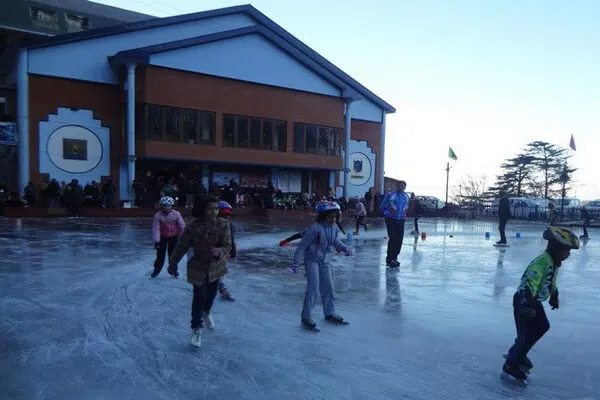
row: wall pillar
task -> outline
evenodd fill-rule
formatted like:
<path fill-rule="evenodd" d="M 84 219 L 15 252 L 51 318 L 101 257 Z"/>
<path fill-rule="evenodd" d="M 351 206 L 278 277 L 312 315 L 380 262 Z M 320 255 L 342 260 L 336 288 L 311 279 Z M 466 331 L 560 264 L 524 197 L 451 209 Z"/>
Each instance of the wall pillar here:
<path fill-rule="evenodd" d="M 128 178 L 127 183 L 127 196 L 128 200 L 134 200 L 133 183 L 135 179 L 135 162 L 136 158 L 135 141 L 135 79 L 135 72 L 136 64 L 131 63 L 127 65 L 127 174 Z"/>
<path fill-rule="evenodd" d="M 22 197 L 24 194 L 24 189 L 30 178 L 30 159 L 29 136 L 29 117 L 28 113 L 29 109 L 28 60 L 28 54 L 27 49 L 21 49 L 18 56 L 17 79 L 17 97 L 18 135 L 17 141 L 18 149 L 18 192 Z"/>
<path fill-rule="evenodd" d="M 382 111 L 381 137 L 380 142 L 380 149 L 378 157 L 379 157 L 379 194 L 385 194 L 384 180 L 385 174 L 384 168 L 385 150 L 386 123 L 386 115 L 385 111 Z"/>
<path fill-rule="evenodd" d="M 351 110 L 352 100 L 347 100 L 345 110 L 345 146 L 344 169 L 344 173 L 343 196 L 347 201 L 348 197 L 349 188 L 350 156 L 351 130 Z"/>

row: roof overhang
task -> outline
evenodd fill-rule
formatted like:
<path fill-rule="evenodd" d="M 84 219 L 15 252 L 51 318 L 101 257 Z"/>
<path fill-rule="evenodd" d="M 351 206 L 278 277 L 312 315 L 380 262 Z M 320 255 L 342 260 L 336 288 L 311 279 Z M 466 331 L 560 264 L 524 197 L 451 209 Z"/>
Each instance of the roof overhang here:
<path fill-rule="evenodd" d="M 262 30 L 277 38 L 278 42 L 285 42 L 288 49 L 293 49 L 295 53 L 301 53 L 305 64 L 308 65 L 308 61 L 312 60 L 312 65 L 316 64 L 339 81 L 343 82 L 345 87 L 351 88 L 353 92 L 360 94 L 359 99 L 364 98 L 380 107 L 387 113 L 394 113 L 396 109 L 362 85 L 343 71 L 306 45 L 259 11 L 250 5 L 243 5 L 163 18 L 158 18 L 103 28 L 52 37 L 29 44 L 26 48 L 33 49 L 71 43 L 86 40 L 95 39 L 137 31 L 157 28 L 236 14 L 244 14 L 250 17 L 262 26 Z M 182 41 L 193 40 L 199 40 L 199 37 Z M 357 100 L 353 96 L 349 98 Z"/>

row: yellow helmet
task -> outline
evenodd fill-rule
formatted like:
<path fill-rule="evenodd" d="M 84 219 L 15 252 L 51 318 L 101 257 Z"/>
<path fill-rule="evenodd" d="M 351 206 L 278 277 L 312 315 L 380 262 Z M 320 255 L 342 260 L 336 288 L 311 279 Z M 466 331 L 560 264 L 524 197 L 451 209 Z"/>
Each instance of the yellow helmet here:
<path fill-rule="evenodd" d="M 549 227 L 544 231 L 543 238 L 549 241 L 553 241 L 556 243 L 564 246 L 571 249 L 580 249 L 580 242 L 578 237 L 574 233 L 567 229 L 563 228 Z"/>

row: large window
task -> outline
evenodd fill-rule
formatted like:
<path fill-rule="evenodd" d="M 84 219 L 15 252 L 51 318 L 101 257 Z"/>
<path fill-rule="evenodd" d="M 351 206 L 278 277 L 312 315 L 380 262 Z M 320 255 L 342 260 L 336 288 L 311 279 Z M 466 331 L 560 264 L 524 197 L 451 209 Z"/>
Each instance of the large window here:
<path fill-rule="evenodd" d="M 136 134 L 138 139 L 145 140 L 163 141 L 182 142 L 192 144 L 214 144 L 215 117 L 215 113 L 207 111 L 196 110 L 149 104 L 144 104 L 137 107 L 138 115 L 136 119 Z"/>
<path fill-rule="evenodd" d="M 286 146 L 287 126 L 285 121 L 272 120 L 233 115 L 224 115 L 223 124 L 223 136 L 224 146 L 275 151 L 286 151 Z"/>
<path fill-rule="evenodd" d="M 58 19 L 56 11 L 54 10 L 32 6 L 30 9 L 30 22 L 32 27 L 40 29 L 46 29 L 58 31 L 59 30 Z"/>
<path fill-rule="evenodd" d="M 87 17 L 80 16 L 75 14 L 66 13 L 65 16 L 66 23 L 68 32 L 76 32 L 84 30 L 90 29 L 90 25 L 89 20 Z"/>
<path fill-rule="evenodd" d="M 327 127 L 300 123 L 294 123 L 294 143 L 293 148 L 294 152 L 312 154 L 326 156 L 341 156 L 341 151 L 342 129 L 338 128 Z"/>

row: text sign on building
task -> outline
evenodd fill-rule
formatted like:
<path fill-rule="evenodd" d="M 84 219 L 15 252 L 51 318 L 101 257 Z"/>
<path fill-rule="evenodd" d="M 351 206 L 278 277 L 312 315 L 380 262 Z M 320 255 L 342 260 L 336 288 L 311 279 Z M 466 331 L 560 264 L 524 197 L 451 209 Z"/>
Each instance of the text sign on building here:
<path fill-rule="evenodd" d="M 356 152 L 351 154 L 350 159 L 350 173 L 349 180 L 350 184 L 357 186 L 361 186 L 367 183 L 371 177 L 372 173 L 372 167 L 370 159 L 364 154 L 360 152 Z"/>

